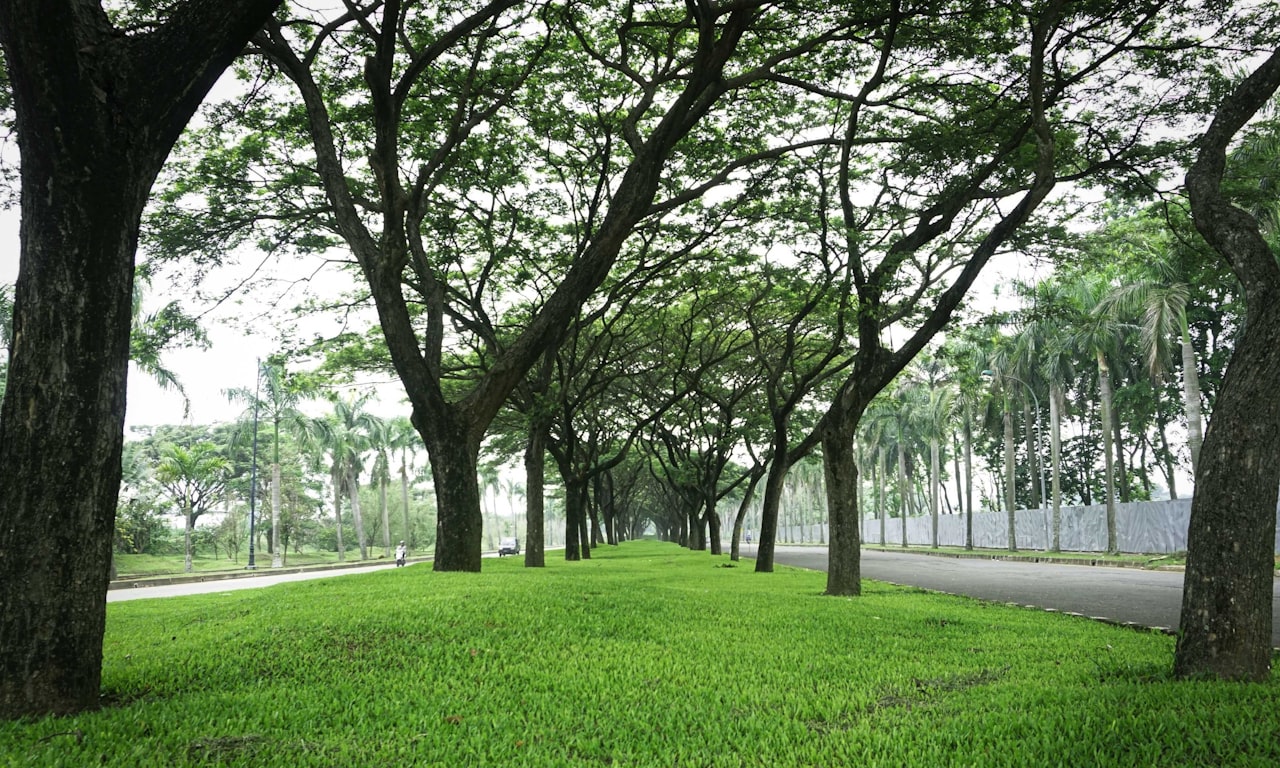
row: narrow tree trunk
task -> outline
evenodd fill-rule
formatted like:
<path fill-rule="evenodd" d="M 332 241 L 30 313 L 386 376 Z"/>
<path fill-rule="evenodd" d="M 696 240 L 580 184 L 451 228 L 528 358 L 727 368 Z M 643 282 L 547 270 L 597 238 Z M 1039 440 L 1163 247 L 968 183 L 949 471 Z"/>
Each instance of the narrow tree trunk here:
<path fill-rule="evenodd" d="M 585 527 L 585 499 L 586 491 L 584 482 L 561 472 L 565 490 L 565 504 L 566 536 L 565 561 L 577 561 L 589 557 L 589 543 L 582 534 Z"/>
<path fill-rule="evenodd" d="M 902 439 L 903 434 L 899 433 L 898 458 L 899 480 L 899 499 L 901 531 L 901 545 L 904 549 L 908 547 L 907 520 L 908 508 L 908 483 L 906 454 Z"/>
<path fill-rule="evenodd" d="M 1104 481 L 1106 498 L 1107 554 L 1114 554 L 1118 552 L 1116 517 L 1115 479 L 1112 421 L 1113 417 L 1112 394 L 1109 366 L 1103 355 L 1100 351 L 1097 355 L 1099 374 L 1099 380 L 1105 477 Z"/>
<path fill-rule="evenodd" d="M 879 507 L 879 542 L 882 547 L 887 546 L 886 533 L 886 522 L 888 510 L 885 497 L 885 488 L 889 469 L 887 451 L 881 447 L 880 452 L 880 469 L 877 475 L 877 495 Z"/>
<path fill-rule="evenodd" d="M 410 520 L 408 479 L 406 463 L 402 461 L 400 474 L 401 478 L 402 498 L 402 535 L 408 549 L 412 550 L 414 546 L 414 542 Z"/>
<path fill-rule="evenodd" d="M 1039 437 L 1035 428 L 1039 417 L 1039 413 L 1034 413 L 1030 403 L 1024 402 L 1024 437 L 1027 449 L 1029 474 L 1031 474 L 1030 485 L 1032 492 L 1032 497 L 1027 508 L 1041 508 L 1042 501 L 1045 497 L 1043 485 L 1043 473 L 1041 472 L 1039 450 Z"/>
<path fill-rule="evenodd" d="M 759 537 L 755 569 L 756 572 L 772 572 L 776 537 L 778 532 L 778 525 L 781 497 L 787 471 L 784 457 L 775 455 L 770 463 L 766 478 L 765 488 L 761 503 L 761 513 Z"/>
<path fill-rule="evenodd" d="M 939 517 L 939 490 L 941 469 L 940 464 L 940 449 L 937 439 L 930 439 L 930 490 L 929 499 L 932 530 L 931 535 L 931 547 L 937 549 L 939 545 L 938 537 Z"/>
<path fill-rule="evenodd" d="M 336 541 L 338 561 L 345 562 L 345 549 L 343 531 L 343 526 L 340 512 L 342 484 L 342 476 L 335 466 L 334 472 L 331 475 L 334 491 L 333 497 L 334 507 L 334 515 L 336 530 Z"/>
<path fill-rule="evenodd" d="M 1188 433 L 1188 440 L 1193 478 L 1197 475 L 1201 446 L 1203 440 L 1200 390 L 1196 357 L 1184 313 L 1183 320 L 1181 349 L 1182 353 L 1184 404 Z"/>
<path fill-rule="evenodd" d="M 193 572 L 192 536 L 194 525 L 190 501 L 188 498 L 184 505 L 184 572 L 189 573 Z"/>
<path fill-rule="evenodd" d="M 1275 397 L 1275 382 L 1280 380 L 1280 267 L 1253 217 L 1228 203 L 1219 189 L 1226 165 L 1226 149 L 1235 133 L 1270 100 L 1280 86 L 1280 53 L 1279 49 L 1223 103 L 1201 143 L 1198 157 L 1186 177 L 1196 228 L 1232 268 L 1242 285 L 1247 309 L 1241 335 L 1231 359 L 1200 454 L 1188 534 L 1188 552 L 1179 638 L 1174 661 L 1174 673 L 1181 677 L 1213 676 L 1220 678 L 1264 681 L 1270 677 L 1275 525 L 1280 466 L 1280 398 Z"/>
<path fill-rule="evenodd" d="M 965 550 L 973 550 L 973 516 L 974 512 L 973 497 L 972 431 L 972 417 L 970 404 L 966 401 L 965 410 L 964 435 L 965 491 L 965 506 L 966 510 L 965 533 Z"/>
<path fill-rule="evenodd" d="M 363 561 L 368 559 L 368 552 L 359 497 L 359 492 L 358 476 L 352 471 L 348 471 L 347 486 L 350 496 L 350 505 L 360 552 L 360 559 Z"/>
<path fill-rule="evenodd" d="M 749 478 L 734 520 L 730 559 L 736 562 L 739 558 L 741 538 L 749 509 L 759 482 L 764 473 L 753 469 Z"/>
<path fill-rule="evenodd" d="M 1061 404 L 1063 397 L 1061 386 L 1055 383 L 1051 388 L 1050 397 L 1051 446 L 1052 539 L 1051 551 L 1056 552 L 1060 551 L 1061 510 L 1061 485 L 1060 481 L 1061 467 Z"/>
<path fill-rule="evenodd" d="M 271 550 L 273 568 L 283 567 L 283 552 L 280 546 L 280 534 L 281 486 L 282 481 L 280 464 L 277 458 L 272 467 L 272 491 L 271 495 L 272 515 Z M 276 438 L 278 446 L 278 430 Z"/>
<path fill-rule="evenodd" d="M 1005 408 L 1003 414 L 1004 441 L 1005 483 L 1005 501 L 1008 524 L 1008 540 L 1007 545 L 1009 551 L 1017 551 L 1016 528 L 1016 502 L 1013 419 L 1006 400 Z"/>
<path fill-rule="evenodd" d="M 544 481 L 545 473 L 545 448 L 543 442 L 543 431 L 538 425 L 529 429 L 524 459 L 526 479 L 525 483 L 526 495 L 525 567 L 545 567 L 544 521 L 545 515 Z"/>
<path fill-rule="evenodd" d="M 382 534 L 384 549 L 384 557 L 389 559 L 392 555 L 389 520 L 389 511 L 387 495 L 389 480 L 386 476 L 379 476 L 379 500 L 382 524 Z"/>

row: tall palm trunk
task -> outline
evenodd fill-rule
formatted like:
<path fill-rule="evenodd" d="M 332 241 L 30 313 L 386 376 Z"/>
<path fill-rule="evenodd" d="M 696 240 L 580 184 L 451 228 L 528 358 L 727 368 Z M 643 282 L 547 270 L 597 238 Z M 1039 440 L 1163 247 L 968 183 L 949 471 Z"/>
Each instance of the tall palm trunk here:
<path fill-rule="evenodd" d="M 402 465 L 400 470 L 400 474 L 402 494 L 402 536 L 408 548 L 412 550 L 414 543 L 410 523 L 408 481 L 407 472 L 407 462 L 402 460 Z"/>
<path fill-rule="evenodd" d="M 929 497 L 931 521 L 931 547 L 937 549 L 939 545 L 938 535 L 939 519 L 939 490 L 941 470 L 940 465 L 940 450 L 939 441 L 935 438 L 930 439 L 930 490 Z"/>
<path fill-rule="evenodd" d="M 965 550 L 973 550 L 973 474 L 972 447 L 973 441 L 971 404 L 966 400 L 965 406 L 964 436 L 965 494 Z"/>
<path fill-rule="evenodd" d="M 1018 552 L 1018 533 L 1015 529 L 1016 518 L 1014 512 L 1018 505 L 1014 485 L 1014 416 L 1009 410 L 1009 399 L 1005 398 L 1005 511 L 1009 517 L 1009 552 Z"/>
<path fill-rule="evenodd" d="M 908 506 L 908 483 L 906 454 L 901 441 L 902 435 L 900 431 L 899 436 L 898 456 L 901 535 L 901 547 L 908 548 L 907 522 Z"/>
<path fill-rule="evenodd" d="M 384 557 L 390 558 L 392 554 L 389 521 L 389 511 L 388 506 L 387 491 L 389 483 L 389 478 L 384 471 L 379 477 L 379 499 L 382 524 L 382 535 L 384 550 Z"/>
<path fill-rule="evenodd" d="M 188 497 L 184 503 L 184 572 L 189 573 L 193 572 L 192 538 L 194 523 L 190 498 Z"/>
<path fill-rule="evenodd" d="M 368 550 L 363 523 L 361 505 L 360 506 L 358 477 L 354 472 L 349 470 L 347 477 L 347 487 L 349 491 L 353 519 L 360 552 L 360 560 L 368 560 Z"/>
<path fill-rule="evenodd" d="M 1060 551 L 1061 504 L 1061 405 L 1064 399 L 1064 394 L 1061 384 L 1055 382 L 1051 387 L 1050 396 L 1051 452 L 1052 536 L 1051 551 L 1055 552 Z"/>
<path fill-rule="evenodd" d="M 282 567 L 284 554 L 280 545 L 280 525 L 281 491 L 282 476 L 277 447 L 275 459 L 272 466 L 272 481 L 271 504 L 272 511 L 271 526 L 271 538 L 272 568 Z M 278 430 L 276 437 L 278 445 Z"/>
<path fill-rule="evenodd" d="M 1184 407 L 1187 422 L 1188 440 L 1192 466 L 1192 476 L 1196 475 L 1203 438 L 1201 408 L 1201 397 L 1195 351 L 1190 338 L 1185 315 L 1183 319 L 1181 348 L 1182 352 Z"/>
<path fill-rule="evenodd" d="M 1097 352 L 1099 380 L 1104 461 L 1105 481 L 1107 540 L 1107 554 L 1114 554 L 1118 552 L 1116 520 L 1116 510 L 1112 420 L 1113 416 L 1111 381 L 1108 364 L 1103 353 Z"/>
<path fill-rule="evenodd" d="M 334 516 L 336 529 L 336 543 L 339 562 L 345 562 L 345 548 L 343 534 L 343 526 L 341 518 L 341 498 L 343 485 L 341 472 L 339 467 L 335 465 L 331 474 L 333 485 Z"/>
<path fill-rule="evenodd" d="M 887 506 L 885 502 L 885 496 L 886 476 L 889 471 L 889 464 L 887 452 L 882 446 L 879 450 L 879 463 L 880 469 L 877 473 L 876 481 L 877 487 L 877 496 L 879 519 L 879 542 L 881 546 L 886 546 L 886 530 Z"/>

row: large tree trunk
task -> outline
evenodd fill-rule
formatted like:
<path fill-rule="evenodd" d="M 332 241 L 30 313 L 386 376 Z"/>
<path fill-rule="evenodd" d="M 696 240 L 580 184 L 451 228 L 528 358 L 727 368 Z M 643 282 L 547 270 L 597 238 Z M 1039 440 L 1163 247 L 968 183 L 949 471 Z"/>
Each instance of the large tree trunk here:
<path fill-rule="evenodd" d="M 0 719 L 73 712 L 98 706 L 106 591 L 120 473 L 134 265 L 140 217 L 152 183 L 177 138 L 210 87 L 279 0 L 237 0 L 177 3 L 166 23 L 127 35 L 117 32 L 97 4 L 65 0 L 7 0 L 0 4 L 0 33 L 11 86 L 21 164 L 21 250 L 13 316 L 14 333 L 6 394 L 0 410 Z"/>
<path fill-rule="evenodd" d="M 1275 382 L 1280 379 L 1280 267 L 1251 215 L 1231 205 L 1219 191 L 1231 137 L 1280 89 L 1280 53 L 1279 49 L 1224 102 L 1202 141 L 1198 158 L 1186 178 L 1196 228 L 1232 268 L 1243 287 L 1247 310 L 1243 331 L 1231 359 L 1200 453 L 1188 535 L 1188 552 L 1179 638 L 1173 663 L 1179 677 L 1205 676 L 1262 681 L 1270 675 L 1275 524 L 1280 467 L 1280 398 L 1275 397 Z"/>
<path fill-rule="evenodd" d="M 544 519 L 545 515 L 544 481 L 545 475 L 545 459 L 544 434 L 540 426 L 532 426 L 529 431 L 524 459 L 526 478 L 526 502 L 525 567 L 545 567 Z"/>
<path fill-rule="evenodd" d="M 860 569 L 861 524 L 858 500 L 858 469 L 853 439 L 861 413 L 844 413 L 838 424 L 828 430 L 822 441 L 828 515 L 830 524 L 830 535 L 827 584 L 825 592 L 829 595 L 857 596 L 861 594 Z"/>
<path fill-rule="evenodd" d="M 433 570 L 479 572 L 481 567 L 483 525 L 478 478 L 478 462 L 479 440 L 473 436 L 471 419 L 447 410 L 448 417 L 431 424 L 424 423 L 415 407 L 413 419 L 415 426 L 427 442 L 437 501 L 437 539 Z"/>

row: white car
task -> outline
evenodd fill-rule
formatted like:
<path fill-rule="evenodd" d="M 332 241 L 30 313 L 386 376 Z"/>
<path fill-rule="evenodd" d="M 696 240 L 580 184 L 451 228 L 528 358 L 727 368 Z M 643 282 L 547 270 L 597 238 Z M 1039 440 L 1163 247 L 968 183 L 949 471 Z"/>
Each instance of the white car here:
<path fill-rule="evenodd" d="M 498 556 L 513 555 L 520 555 L 518 538 L 509 537 L 500 539 L 498 550 Z"/>

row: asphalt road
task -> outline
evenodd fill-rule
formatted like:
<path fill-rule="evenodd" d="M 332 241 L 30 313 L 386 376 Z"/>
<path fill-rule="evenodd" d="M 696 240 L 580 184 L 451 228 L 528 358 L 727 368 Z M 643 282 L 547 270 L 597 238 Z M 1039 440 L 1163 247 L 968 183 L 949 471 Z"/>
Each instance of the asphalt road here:
<path fill-rule="evenodd" d="M 990 600 L 1077 613 L 1114 622 L 1171 629 L 1179 625 L 1183 573 L 1124 568 L 956 558 L 862 550 L 861 575 L 865 578 Z M 828 551 L 823 547 L 779 547 L 775 551 L 775 563 L 826 571 Z M 1280 647 L 1280 578 L 1273 587 L 1273 616 L 1272 647 Z"/>

